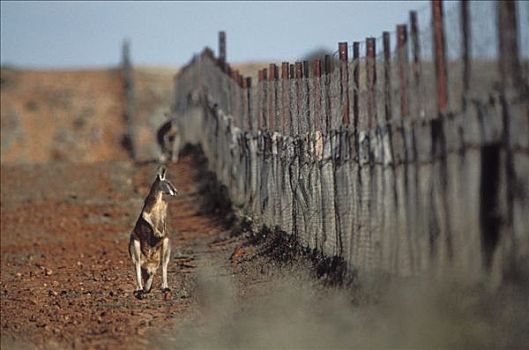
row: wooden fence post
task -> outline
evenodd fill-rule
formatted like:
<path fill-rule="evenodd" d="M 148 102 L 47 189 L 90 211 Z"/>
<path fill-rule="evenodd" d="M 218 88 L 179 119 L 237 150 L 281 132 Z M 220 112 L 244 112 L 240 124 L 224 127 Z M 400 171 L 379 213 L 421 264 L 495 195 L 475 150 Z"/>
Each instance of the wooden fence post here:
<path fill-rule="evenodd" d="M 370 130 L 373 126 L 373 122 L 377 122 L 376 97 L 376 64 L 375 55 L 376 49 L 375 38 L 366 38 L 366 67 L 367 75 L 368 103 L 367 109 L 368 113 L 368 127 Z"/>
<path fill-rule="evenodd" d="M 410 15 L 410 27 L 412 46 L 412 69 L 414 85 L 414 109 L 413 113 L 416 118 L 418 117 L 420 118 L 424 117 L 423 104 L 421 89 L 422 72 L 421 59 L 421 51 L 419 37 L 419 27 L 417 17 L 417 12 L 411 10 Z"/>
<path fill-rule="evenodd" d="M 310 69 L 309 62 L 305 60 L 304 62 L 303 60 L 303 73 L 304 83 L 305 87 L 304 88 L 306 93 L 305 104 L 306 112 L 305 116 L 306 124 L 306 128 L 305 132 L 309 132 L 312 131 L 313 126 L 313 122 L 310 115 L 311 114 L 310 101 L 310 88 L 309 83 L 310 73 Z"/>
<path fill-rule="evenodd" d="M 290 126 L 290 114 L 289 91 L 290 87 L 289 80 L 289 62 L 282 62 L 281 69 L 282 97 L 281 95 L 282 104 L 281 102 L 282 107 L 281 114 L 281 133 L 285 134 L 285 135 L 289 134 Z"/>
<path fill-rule="evenodd" d="M 463 0 L 460 3 L 462 35 L 462 43 L 463 77 L 463 97 L 468 93 L 470 86 L 470 47 L 469 8 L 469 1 Z"/>
<path fill-rule="evenodd" d="M 254 124 L 252 112 L 253 111 L 252 106 L 252 78 L 250 77 L 246 77 L 245 80 L 245 84 L 247 89 L 245 93 L 247 97 L 247 107 L 248 123 L 248 127 L 249 131 L 254 131 Z"/>
<path fill-rule="evenodd" d="M 353 92 L 353 118 L 354 130 L 356 134 L 358 132 L 359 118 L 359 93 L 360 87 L 359 83 L 360 65 L 360 42 L 353 42 L 353 60 L 354 64 L 353 75 L 353 85 L 354 83 Z"/>
<path fill-rule="evenodd" d="M 222 70 L 225 71 L 226 67 L 225 68 L 226 60 L 226 35 L 224 31 L 220 31 L 218 34 L 219 54 L 219 55 L 218 59 Z"/>
<path fill-rule="evenodd" d="M 392 103 L 391 78 L 391 54 L 390 37 L 390 33 L 386 31 L 387 32 L 383 32 L 383 41 L 384 63 L 384 87 L 385 115 L 385 119 L 388 123 L 392 118 Z"/>
<path fill-rule="evenodd" d="M 400 106 L 400 113 L 402 118 L 409 116 L 408 86 L 408 54 L 407 33 L 407 29 L 406 25 L 397 25 L 397 56 L 398 60 L 399 80 Z"/>
<path fill-rule="evenodd" d="M 269 122 L 268 124 L 269 116 L 269 112 L 267 104 L 269 91 L 268 78 L 268 71 L 265 67 L 263 70 L 262 91 L 263 96 L 262 97 L 262 104 L 263 116 L 262 120 L 263 124 L 263 130 L 269 131 Z"/>
<path fill-rule="evenodd" d="M 239 128 L 243 130 L 244 130 L 245 112 L 243 97 L 243 89 L 242 91 L 243 80 L 242 75 L 238 72 L 240 71 L 236 70 L 235 79 L 236 85 L 237 83 L 236 90 L 236 115 L 234 115 L 234 118 L 238 116 L 239 120 Z"/>
<path fill-rule="evenodd" d="M 432 13 L 433 43 L 435 70 L 436 79 L 437 99 L 438 115 L 444 114 L 448 106 L 447 81 L 447 73 L 445 39 L 443 19 L 443 5 L 442 0 L 432 0 Z"/>
<path fill-rule="evenodd" d="M 347 42 L 340 42 L 339 45 L 340 74 L 340 99 L 342 107 L 342 125 L 349 125 L 349 100 L 348 67 L 348 47 Z"/>
<path fill-rule="evenodd" d="M 290 130 L 292 135 L 296 135 L 298 132 L 298 128 L 296 118 L 298 112 L 297 107 L 298 109 L 297 102 L 297 84 L 295 68 L 295 64 L 289 64 L 289 75 L 291 80 L 290 85 L 294 84 L 294 86 L 289 92 L 290 99 L 289 103 L 290 111 Z"/>
<path fill-rule="evenodd" d="M 303 74 L 302 67 L 302 63 L 300 62 L 295 62 L 295 68 L 296 90 L 296 116 L 297 120 L 295 121 L 297 130 L 297 134 L 302 132 L 302 128 L 300 127 L 301 119 L 301 105 L 302 101 L 301 94 L 301 87 Z"/>
<path fill-rule="evenodd" d="M 332 67 L 332 63 L 330 55 L 325 55 L 324 59 L 325 73 L 326 74 L 325 81 L 326 86 L 325 93 L 326 112 L 325 121 L 325 127 L 324 129 L 327 133 L 331 128 L 332 112 L 331 95 L 331 91 Z"/>
<path fill-rule="evenodd" d="M 517 37 L 516 3 L 513 1 L 498 1 L 498 17 L 499 53 L 499 67 L 502 80 L 502 87 L 504 90 L 510 88 L 520 89 L 523 85 L 523 77 L 520 64 Z"/>
<path fill-rule="evenodd" d="M 277 115 L 276 111 L 277 101 L 277 95 L 276 84 L 278 77 L 278 70 L 277 65 L 273 64 L 269 65 L 268 90 L 268 105 L 269 121 L 269 125 L 270 131 L 277 131 L 278 124 L 277 121 Z"/>
<path fill-rule="evenodd" d="M 224 106 L 226 114 L 227 113 L 231 113 L 232 111 L 232 102 L 231 104 L 232 98 L 232 92 L 231 83 L 230 79 L 226 79 L 225 81 L 227 85 L 226 87 L 227 91 L 227 106 Z M 225 64 L 226 70 L 226 74 L 228 78 L 232 78 L 232 68 L 230 64 L 226 63 Z"/>
<path fill-rule="evenodd" d="M 264 122 L 263 124 L 264 114 L 263 116 L 264 111 L 262 107 L 263 101 L 263 71 L 262 69 L 258 71 L 257 97 L 257 130 L 262 130 L 263 128 Z"/>
<path fill-rule="evenodd" d="M 321 95 L 322 88 L 321 87 L 321 60 L 316 58 L 313 62 L 313 74 L 314 84 L 313 88 L 314 112 L 314 131 L 322 131 Z"/>
<path fill-rule="evenodd" d="M 247 93 L 247 83 L 245 78 L 241 76 L 240 75 L 241 96 L 241 130 L 246 131 L 248 131 L 248 127 L 247 125 L 248 121 L 247 110 L 248 112 L 247 102 L 248 104 Z"/>

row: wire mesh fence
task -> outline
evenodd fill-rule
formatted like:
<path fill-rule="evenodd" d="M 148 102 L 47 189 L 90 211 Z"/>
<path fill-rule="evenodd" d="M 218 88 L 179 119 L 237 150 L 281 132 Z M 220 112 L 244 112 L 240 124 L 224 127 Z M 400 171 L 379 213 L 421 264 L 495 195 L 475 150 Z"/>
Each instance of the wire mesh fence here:
<path fill-rule="evenodd" d="M 294 235 L 305 245 L 329 255 L 342 257 L 355 272 L 379 270 L 400 275 L 411 275 L 433 266 L 442 270 L 447 266 L 456 266 L 469 273 L 496 269 L 527 258 L 529 254 L 529 157 L 528 52 L 528 5 L 524 2 L 470 2 L 450 3 L 443 9 L 443 2 L 433 1 L 430 8 L 410 13 L 409 21 L 396 26 L 394 31 L 350 45 L 342 42 L 334 54 L 309 62 L 272 64 L 260 70 L 256 81 L 243 77 L 207 48 L 180 72 L 175 81 L 175 111 L 188 142 L 201 143 L 213 169 L 227 186 L 233 199 L 267 225 Z"/>

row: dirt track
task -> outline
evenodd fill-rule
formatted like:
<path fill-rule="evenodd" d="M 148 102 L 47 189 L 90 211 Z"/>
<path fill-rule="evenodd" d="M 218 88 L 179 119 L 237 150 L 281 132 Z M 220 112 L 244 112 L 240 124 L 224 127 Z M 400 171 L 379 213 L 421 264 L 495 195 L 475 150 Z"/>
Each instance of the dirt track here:
<path fill-rule="evenodd" d="M 276 325 L 276 332 L 284 332 L 291 326 L 286 308 L 294 306 L 296 315 L 302 315 L 327 296 L 326 288 L 311 276 L 306 261 L 292 255 L 272 257 L 269 253 L 285 242 L 275 240 L 276 234 L 252 235 L 246 226 L 232 220 L 233 214 L 222 196 L 214 196 L 218 190 L 201 153 L 191 150 L 180 157 L 178 165 L 169 165 L 168 176 L 182 194 L 169 202 L 169 225 L 173 251 L 168 278 L 172 293 L 165 299 L 160 290 L 160 276 L 155 277 L 153 291 L 146 299 L 138 300 L 133 296 L 134 276 L 127 249 L 130 230 L 134 224 L 155 173 L 157 165 L 153 163 L 138 165 L 125 161 L 79 164 L 54 162 L 43 165 L 1 165 L 1 333 L 2 349 L 36 348 L 131 349 L 189 347 L 201 348 L 208 347 L 267 346 L 278 342 L 277 346 L 308 344 L 324 340 L 319 334 L 314 340 L 300 332 L 296 337 L 269 333 L 272 338 L 255 337 L 256 328 L 240 333 L 245 327 L 258 321 Z M 290 268 L 281 267 L 280 260 L 289 261 Z M 323 302 L 316 310 L 322 315 Z M 280 248 L 277 254 L 291 253 Z M 298 331 L 306 326 L 301 319 Z"/>
<path fill-rule="evenodd" d="M 169 203 L 170 228 L 179 232 L 172 234 L 173 256 L 169 271 L 169 282 L 174 293 L 165 301 L 158 288 L 145 300 L 137 300 L 131 295 L 134 288 L 132 270 L 127 251 L 128 235 L 138 214 L 155 172 L 155 164 L 135 166 L 128 162 L 112 162 L 87 165 L 59 163 L 37 166 L 2 166 L 1 201 L 2 220 L 1 229 L 2 274 L 1 278 L 2 338 L 3 346 L 13 340 L 30 342 L 39 346 L 52 347 L 55 343 L 62 347 L 129 348 L 136 342 L 134 335 L 141 336 L 150 328 L 168 325 L 189 306 L 191 300 L 189 291 L 196 259 L 195 248 L 208 246 L 212 241 L 229 235 L 219 224 L 219 219 L 204 212 L 198 189 L 198 160 L 189 155 L 181 159 L 179 165 L 169 167 L 169 176 L 183 195 Z M 229 258 L 234 242 L 230 245 L 220 245 L 222 252 Z M 156 288 L 160 282 L 158 277 L 155 281 Z"/>

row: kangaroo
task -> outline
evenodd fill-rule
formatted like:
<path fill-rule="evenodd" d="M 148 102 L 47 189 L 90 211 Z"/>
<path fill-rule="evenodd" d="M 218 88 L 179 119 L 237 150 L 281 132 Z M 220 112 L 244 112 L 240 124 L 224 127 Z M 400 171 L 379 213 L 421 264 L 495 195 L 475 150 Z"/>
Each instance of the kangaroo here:
<path fill-rule="evenodd" d="M 156 177 L 144 202 L 144 205 L 140 215 L 130 236 L 129 249 L 129 253 L 135 268 L 136 278 L 136 289 L 134 294 L 137 298 L 142 299 L 146 293 L 151 291 L 153 279 L 158 268 L 162 263 L 162 292 L 166 293 L 170 291 L 167 281 L 167 269 L 171 252 L 170 243 L 166 228 L 167 203 L 164 198 L 164 194 L 175 196 L 178 192 L 174 185 L 166 178 L 166 168 L 162 165 L 159 169 Z"/>
<path fill-rule="evenodd" d="M 161 151 L 160 162 L 165 163 L 170 156 L 171 161 L 175 163 L 178 162 L 178 154 L 180 143 L 180 133 L 175 121 L 173 120 L 169 120 L 160 126 L 157 132 L 157 141 Z"/>

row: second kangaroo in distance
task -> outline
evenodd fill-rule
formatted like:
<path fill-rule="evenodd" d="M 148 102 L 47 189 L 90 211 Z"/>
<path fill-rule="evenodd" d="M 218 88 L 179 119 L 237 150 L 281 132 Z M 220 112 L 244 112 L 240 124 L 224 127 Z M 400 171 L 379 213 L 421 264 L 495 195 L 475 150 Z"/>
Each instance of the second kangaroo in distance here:
<path fill-rule="evenodd" d="M 174 185 L 166 178 L 166 170 L 165 166 L 161 166 L 146 198 L 140 215 L 130 236 L 129 249 L 129 253 L 135 268 L 136 278 L 136 290 L 134 294 L 137 298 L 142 299 L 146 293 L 150 293 L 152 286 L 153 278 L 160 264 L 162 264 L 162 291 L 165 293 L 170 291 L 167 281 L 167 267 L 170 259 L 171 247 L 166 227 L 167 205 L 164 195 L 176 196 L 178 192 Z"/>
<path fill-rule="evenodd" d="M 178 162 L 179 150 L 181 138 L 180 132 L 175 120 L 174 119 L 170 119 L 161 125 L 157 132 L 157 142 L 160 148 L 161 154 L 158 160 L 162 163 L 165 163 L 169 160 L 174 163 Z"/>

